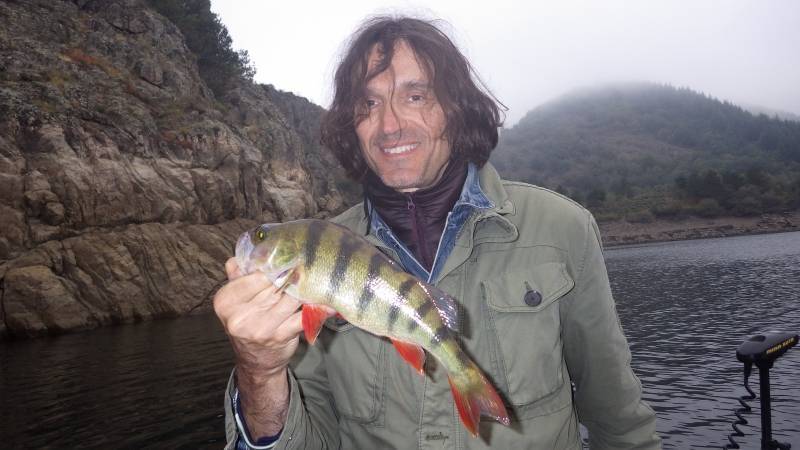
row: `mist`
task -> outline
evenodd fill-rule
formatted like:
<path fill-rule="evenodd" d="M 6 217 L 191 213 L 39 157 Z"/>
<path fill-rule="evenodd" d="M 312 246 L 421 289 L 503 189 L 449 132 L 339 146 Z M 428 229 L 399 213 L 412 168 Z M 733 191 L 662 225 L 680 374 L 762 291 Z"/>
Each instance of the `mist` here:
<path fill-rule="evenodd" d="M 503 0 L 488 2 L 438 1 L 431 7 L 419 2 L 390 2 L 360 1 L 321 2 L 311 7 L 305 2 L 266 3 L 255 0 L 212 0 L 212 9 L 229 29 L 235 48 L 247 50 L 257 70 L 256 81 L 308 98 L 321 106 L 329 105 L 332 73 L 349 36 L 365 18 L 377 14 L 405 14 L 428 19 L 441 19 L 440 24 L 465 54 L 486 86 L 508 108 L 506 126 L 512 126 L 528 111 L 575 88 L 625 81 L 647 81 L 688 88 L 747 107 L 767 108 L 768 112 L 800 113 L 800 3 L 786 0 L 765 2 L 750 1 L 558 2 L 516 2 Z"/>

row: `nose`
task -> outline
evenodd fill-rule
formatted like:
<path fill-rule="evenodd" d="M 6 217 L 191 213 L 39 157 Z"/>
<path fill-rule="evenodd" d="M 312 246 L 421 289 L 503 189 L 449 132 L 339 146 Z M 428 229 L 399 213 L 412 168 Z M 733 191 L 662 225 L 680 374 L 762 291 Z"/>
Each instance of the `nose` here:
<path fill-rule="evenodd" d="M 389 136 L 400 132 L 401 128 L 400 119 L 393 105 L 389 103 L 382 109 L 381 116 L 381 126 L 383 134 Z"/>

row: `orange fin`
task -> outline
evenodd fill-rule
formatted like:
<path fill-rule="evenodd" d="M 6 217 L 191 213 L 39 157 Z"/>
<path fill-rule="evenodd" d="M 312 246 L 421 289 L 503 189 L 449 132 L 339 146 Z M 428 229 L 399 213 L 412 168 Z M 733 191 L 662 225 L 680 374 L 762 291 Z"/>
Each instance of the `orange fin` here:
<path fill-rule="evenodd" d="M 328 318 L 329 314 L 327 309 L 321 305 L 309 304 L 302 304 L 302 323 L 306 339 L 308 343 L 313 345 L 323 325 L 324 321 Z"/>
<path fill-rule="evenodd" d="M 423 367 L 425 359 L 425 354 L 423 349 L 418 345 L 389 338 L 403 359 L 405 360 L 421 374 L 424 375 Z"/>
<path fill-rule="evenodd" d="M 460 417 L 465 427 L 473 437 L 477 437 L 478 433 L 478 427 L 481 415 L 490 417 L 504 425 L 508 426 L 510 422 L 504 403 L 490 383 L 479 373 L 481 383 L 465 387 L 457 387 L 452 378 L 448 378 L 455 403 L 457 409 Z"/>

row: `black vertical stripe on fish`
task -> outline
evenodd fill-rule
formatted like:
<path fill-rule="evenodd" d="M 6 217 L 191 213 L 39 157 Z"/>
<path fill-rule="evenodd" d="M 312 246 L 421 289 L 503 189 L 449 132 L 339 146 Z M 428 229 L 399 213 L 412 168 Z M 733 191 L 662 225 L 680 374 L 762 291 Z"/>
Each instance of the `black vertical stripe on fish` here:
<path fill-rule="evenodd" d="M 399 317 L 400 308 L 398 302 L 394 301 L 391 305 L 389 310 L 388 319 L 388 329 L 390 332 L 393 330 L 394 326 L 397 321 Z"/>
<path fill-rule="evenodd" d="M 424 319 L 426 315 L 433 307 L 433 303 L 429 299 L 425 299 L 420 306 L 415 309 L 418 320 L 425 320 Z M 411 320 L 408 330 L 410 332 L 414 331 L 418 326 L 418 321 L 416 320 Z"/>
<path fill-rule="evenodd" d="M 392 302 L 389 313 L 389 318 L 388 329 L 392 331 L 399 315 L 399 302 L 407 299 L 414 286 L 417 285 L 417 280 L 409 277 L 399 287 L 396 301 Z"/>
<path fill-rule="evenodd" d="M 410 277 L 401 284 L 398 290 L 398 296 L 402 298 L 407 298 L 414 286 L 419 282 L 414 278 Z"/>
<path fill-rule="evenodd" d="M 361 317 L 368 306 L 374 298 L 374 294 L 372 284 L 380 275 L 380 270 L 383 264 L 385 263 L 383 255 L 379 253 L 373 253 L 370 259 L 367 271 L 367 276 L 364 288 L 358 301 L 358 316 Z"/>
<path fill-rule="evenodd" d="M 331 283 L 330 288 L 327 293 L 328 297 L 332 299 L 336 296 L 343 280 L 345 279 L 349 265 L 352 260 L 355 253 L 359 248 L 359 242 L 343 232 L 340 237 L 337 254 L 333 270 L 331 274 Z"/>
<path fill-rule="evenodd" d="M 437 346 L 450 337 L 450 332 L 449 328 L 445 325 L 441 325 L 436 331 L 432 339 L 431 344 L 433 346 Z"/>
<path fill-rule="evenodd" d="M 461 367 L 467 367 L 470 365 L 471 361 L 468 355 L 463 351 L 459 348 L 459 350 L 457 353 L 457 359 L 458 361 L 461 365 Z"/>
<path fill-rule="evenodd" d="M 308 228 L 307 244 L 306 245 L 305 263 L 306 267 L 312 267 L 316 259 L 318 250 L 321 242 L 322 235 L 325 229 L 325 222 L 316 220 L 311 222 Z"/>

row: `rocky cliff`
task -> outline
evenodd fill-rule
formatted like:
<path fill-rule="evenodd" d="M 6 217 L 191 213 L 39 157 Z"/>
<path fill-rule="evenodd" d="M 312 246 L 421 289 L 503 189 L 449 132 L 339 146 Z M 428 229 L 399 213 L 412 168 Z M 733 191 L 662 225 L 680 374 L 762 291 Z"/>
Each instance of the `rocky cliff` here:
<path fill-rule="evenodd" d="M 138 0 L 0 0 L 0 336 L 30 336 L 175 315 L 210 309 L 210 299 L 224 277 L 222 266 L 240 230 L 259 222 L 328 216 L 342 209 L 349 200 L 340 192 L 341 173 L 329 166 L 335 162 L 317 146 L 314 129 L 322 109 L 301 99 L 270 87 L 244 82 L 217 98 L 199 77 L 195 57 L 187 48 L 179 29 Z"/>

